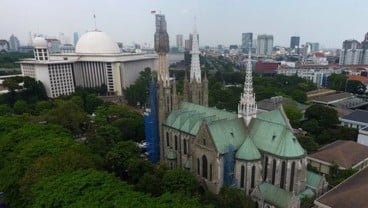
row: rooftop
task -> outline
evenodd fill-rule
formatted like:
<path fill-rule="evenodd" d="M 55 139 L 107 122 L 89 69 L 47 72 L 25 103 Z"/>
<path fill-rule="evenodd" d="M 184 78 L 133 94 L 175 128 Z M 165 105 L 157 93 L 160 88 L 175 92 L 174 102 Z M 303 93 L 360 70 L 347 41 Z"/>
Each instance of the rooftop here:
<path fill-rule="evenodd" d="M 347 75 L 348 79 L 350 80 L 354 80 L 362 82 L 364 84 L 368 84 L 368 77 L 365 77 L 357 75 Z"/>
<path fill-rule="evenodd" d="M 367 192 L 368 194 L 368 168 L 366 168 L 355 174 L 323 195 L 315 201 L 315 205 L 322 204 L 329 207 L 337 208 L 356 207 L 368 207 Z"/>
<path fill-rule="evenodd" d="M 368 158 L 368 147 L 364 145 L 357 143 L 353 141 L 348 141 L 338 140 L 321 148 L 316 152 L 307 157 L 316 159 L 333 164 L 336 164 L 341 167 L 348 169 L 353 167 L 360 162 L 367 158 Z"/>
<path fill-rule="evenodd" d="M 347 99 L 351 98 L 353 96 L 350 93 L 342 92 L 340 93 L 339 93 L 323 96 L 318 97 L 313 99 L 313 102 L 317 103 L 326 104 L 330 104 L 341 101 Z"/>
<path fill-rule="evenodd" d="M 342 119 L 356 121 L 356 122 L 367 123 L 368 125 L 368 111 L 360 110 L 355 110 L 355 111 L 347 115 L 342 117 Z"/>

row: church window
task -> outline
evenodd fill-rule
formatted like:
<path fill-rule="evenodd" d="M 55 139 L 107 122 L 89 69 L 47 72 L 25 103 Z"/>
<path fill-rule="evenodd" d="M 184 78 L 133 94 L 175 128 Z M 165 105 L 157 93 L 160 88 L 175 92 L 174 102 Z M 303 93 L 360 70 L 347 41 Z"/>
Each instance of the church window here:
<path fill-rule="evenodd" d="M 280 188 L 285 188 L 286 171 L 286 162 L 284 161 L 282 162 L 281 173 L 280 184 Z"/>
<path fill-rule="evenodd" d="M 170 145 L 169 140 L 169 132 L 166 132 L 166 141 L 168 147 Z"/>
<path fill-rule="evenodd" d="M 197 174 L 200 175 L 200 160 L 201 159 L 197 158 Z"/>
<path fill-rule="evenodd" d="M 251 183 L 251 188 L 254 188 L 255 186 L 255 167 L 253 164 L 252 168 Z"/>
<path fill-rule="evenodd" d="M 241 177 L 240 182 L 240 187 L 243 188 L 244 186 L 245 171 L 244 165 L 241 166 L 241 170 L 240 177 Z"/>
<path fill-rule="evenodd" d="M 212 164 L 210 164 L 209 169 L 209 178 L 211 182 L 212 180 Z"/>
<path fill-rule="evenodd" d="M 176 134 L 175 136 L 175 150 L 179 149 L 178 148 L 178 138 Z"/>
<path fill-rule="evenodd" d="M 185 138 L 183 141 L 183 150 L 184 154 L 187 154 L 187 141 Z"/>
<path fill-rule="evenodd" d="M 274 158 L 273 160 L 272 175 L 272 183 L 274 186 L 275 182 L 276 170 L 276 161 Z"/>
<path fill-rule="evenodd" d="M 264 182 L 267 178 L 268 164 L 268 158 L 266 155 L 265 159 L 264 170 Z"/>
<path fill-rule="evenodd" d="M 295 162 L 293 162 L 291 168 L 290 184 L 290 189 L 289 187 L 291 193 L 293 190 L 294 184 L 295 170 Z"/>
<path fill-rule="evenodd" d="M 206 139 L 204 137 L 203 141 L 203 145 L 207 146 L 206 145 Z"/>
<path fill-rule="evenodd" d="M 208 178 L 208 174 L 207 169 L 208 171 L 207 163 L 207 159 L 205 155 L 203 155 L 202 158 L 202 177 L 207 178 Z"/>

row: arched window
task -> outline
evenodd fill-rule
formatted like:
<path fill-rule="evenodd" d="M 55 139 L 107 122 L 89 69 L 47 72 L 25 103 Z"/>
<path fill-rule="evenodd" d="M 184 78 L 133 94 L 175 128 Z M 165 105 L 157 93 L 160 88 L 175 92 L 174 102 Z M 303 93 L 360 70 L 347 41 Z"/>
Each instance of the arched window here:
<path fill-rule="evenodd" d="M 284 161 L 282 162 L 281 173 L 280 184 L 280 188 L 285 188 L 286 171 L 286 162 Z"/>
<path fill-rule="evenodd" d="M 170 145 L 169 140 L 169 132 L 166 132 L 166 141 L 168 147 Z"/>
<path fill-rule="evenodd" d="M 209 169 L 209 176 L 211 182 L 212 180 L 212 164 L 210 164 Z"/>
<path fill-rule="evenodd" d="M 178 148 L 178 139 L 177 135 L 173 136 L 175 137 L 175 150 L 179 149 Z"/>
<path fill-rule="evenodd" d="M 264 172 L 263 180 L 265 181 L 267 178 L 268 164 L 268 157 L 265 157 Z"/>
<path fill-rule="evenodd" d="M 251 183 L 251 188 L 254 188 L 255 184 L 255 167 L 253 164 L 252 168 Z"/>
<path fill-rule="evenodd" d="M 185 139 L 183 139 L 183 150 L 184 154 L 187 154 L 187 140 Z"/>
<path fill-rule="evenodd" d="M 207 159 L 205 155 L 203 155 L 202 158 L 202 177 L 207 178 L 208 178 L 207 169 L 208 171 L 207 167 L 208 169 L 207 164 Z"/>
<path fill-rule="evenodd" d="M 274 186 L 275 182 L 276 168 L 276 161 L 277 160 L 273 159 L 272 172 L 272 183 Z"/>
<path fill-rule="evenodd" d="M 294 177 L 295 173 L 295 162 L 292 162 L 291 171 L 290 182 L 290 186 L 289 188 L 291 193 L 293 191 L 294 183 L 294 179 L 295 175 Z"/>
<path fill-rule="evenodd" d="M 241 166 L 240 181 L 240 187 L 243 188 L 244 188 L 244 182 L 245 174 L 245 170 L 244 165 Z"/>
<path fill-rule="evenodd" d="M 197 158 L 197 174 L 200 175 L 200 160 L 201 159 Z"/>

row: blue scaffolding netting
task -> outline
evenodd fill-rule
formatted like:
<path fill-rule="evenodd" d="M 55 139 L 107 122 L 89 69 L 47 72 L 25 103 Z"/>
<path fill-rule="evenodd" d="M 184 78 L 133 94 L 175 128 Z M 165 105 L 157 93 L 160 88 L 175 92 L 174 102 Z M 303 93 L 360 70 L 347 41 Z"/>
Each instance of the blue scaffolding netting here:
<path fill-rule="evenodd" d="M 149 86 L 149 106 L 146 110 L 144 114 L 145 135 L 145 139 L 147 144 L 147 148 L 148 158 L 151 162 L 155 164 L 155 163 L 159 162 L 159 149 L 158 116 L 157 95 L 157 89 L 156 84 L 154 81 L 150 81 Z"/>
<path fill-rule="evenodd" d="M 224 155 L 224 183 L 229 186 L 235 186 L 234 168 L 235 160 L 235 150 L 233 146 L 234 145 L 229 145 L 228 148 L 227 152 Z"/>

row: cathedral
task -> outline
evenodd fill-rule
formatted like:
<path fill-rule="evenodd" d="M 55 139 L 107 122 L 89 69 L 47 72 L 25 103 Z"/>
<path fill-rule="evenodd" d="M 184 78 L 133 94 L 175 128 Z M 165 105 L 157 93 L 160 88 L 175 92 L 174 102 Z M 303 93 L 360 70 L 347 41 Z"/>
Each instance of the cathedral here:
<path fill-rule="evenodd" d="M 157 141 L 151 138 L 147 138 L 147 143 L 158 151 L 149 151 L 149 154 L 159 154 L 159 160 L 164 162 L 171 168 L 183 168 L 193 173 L 204 189 L 216 194 L 220 192 L 221 187 L 227 185 L 241 189 L 256 202 L 258 207 L 267 208 L 275 207 L 296 208 L 300 207 L 301 199 L 305 197 L 316 197 L 322 194 L 328 186 L 324 177 L 307 170 L 306 152 L 301 146 L 295 136 L 282 106 L 273 111 L 260 113 L 257 112 L 257 106 L 253 89 L 251 56 L 249 52 L 243 93 L 241 95 L 237 113 L 229 112 L 212 107 L 208 107 L 208 81 L 205 74 L 202 80 L 199 58 L 200 54 L 196 28 L 194 25 L 191 58 L 190 78 L 185 77 L 183 95 L 177 95 L 175 79 L 169 76 L 167 64 L 168 40 L 168 35 L 166 31 L 166 23 L 164 15 L 158 14 L 156 18 L 155 49 L 159 56 L 159 68 L 156 83 L 150 92 L 156 92 L 155 96 L 150 95 L 150 102 L 156 103 L 145 116 L 147 137 L 153 136 L 147 133 L 147 129 L 153 129 L 149 125 L 155 124 L 155 120 L 147 120 L 147 115 L 157 114 Z"/>

